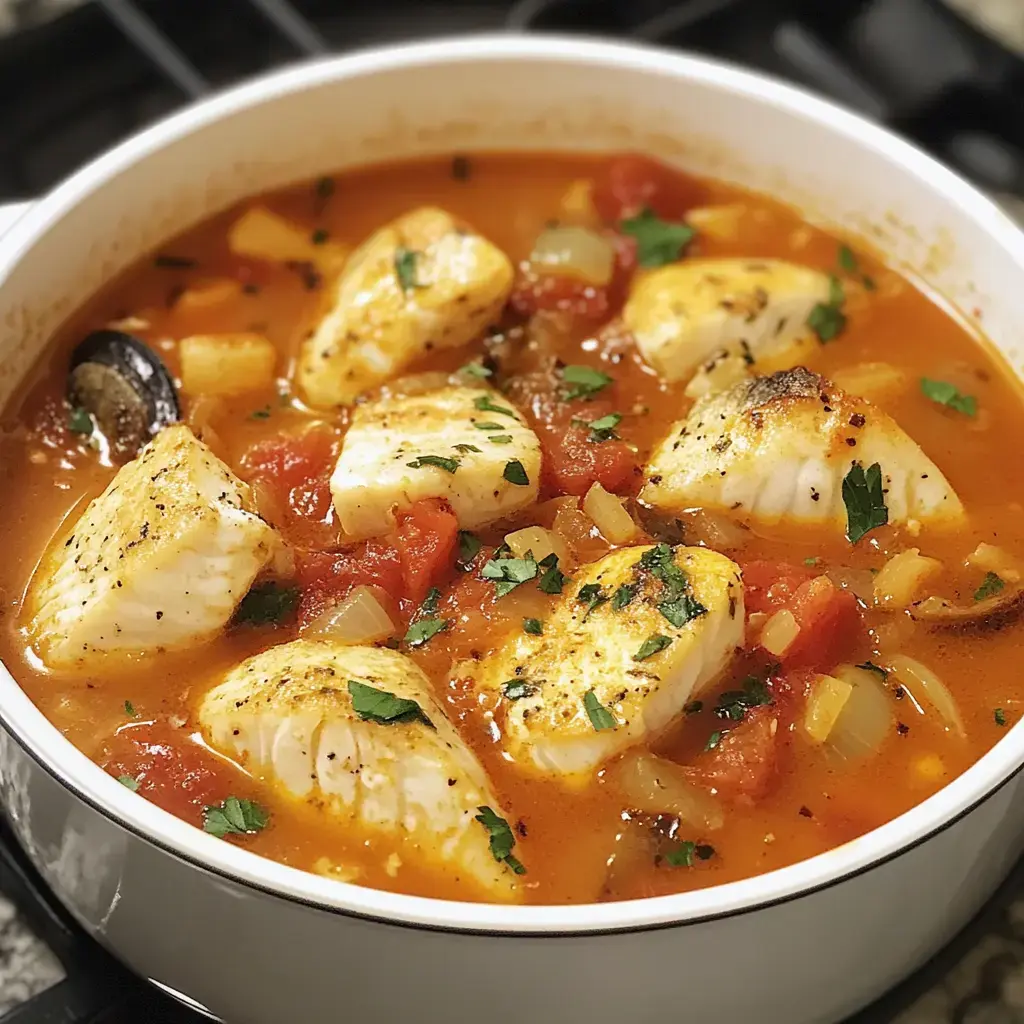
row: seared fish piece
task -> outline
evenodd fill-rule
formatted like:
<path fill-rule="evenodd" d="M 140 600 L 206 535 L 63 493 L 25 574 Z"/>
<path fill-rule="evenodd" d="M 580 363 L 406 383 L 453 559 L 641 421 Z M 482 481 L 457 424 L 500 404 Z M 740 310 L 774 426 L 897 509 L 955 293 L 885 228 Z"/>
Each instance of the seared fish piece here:
<path fill-rule="evenodd" d="M 769 523 L 783 521 L 833 523 L 842 529 L 847 521 L 842 482 L 856 462 L 865 469 L 878 462 L 889 523 L 959 521 L 964 515 L 962 503 L 942 473 L 891 417 L 865 400 L 851 396 L 803 366 L 766 376 L 741 380 L 727 390 L 697 402 L 687 419 L 674 424 L 667 438 L 654 450 L 646 471 L 640 500 L 656 507 L 676 511 L 691 507 L 722 509 Z"/>
<path fill-rule="evenodd" d="M 765 358 L 800 360 L 800 351 L 815 337 L 806 322 L 816 304 L 829 302 L 830 278 L 820 271 L 774 259 L 733 258 L 684 260 L 638 276 L 622 316 L 645 359 L 665 381 L 683 380 L 711 359 L 738 355 L 753 363 Z"/>
<path fill-rule="evenodd" d="M 391 378 L 414 360 L 433 350 L 462 346 L 483 332 L 497 318 L 511 291 L 514 271 L 508 257 L 484 238 L 458 224 L 448 212 L 427 206 L 405 214 L 370 237 L 354 252 L 332 289 L 329 310 L 303 345 L 298 362 L 298 381 L 310 405 L 320 407 L 348 405 L 362 392 Z"/>
<path fill-rule="evenodd" d="M 393 526 L 393 512 L 427 497 L 448 499 L 463 529 L 478 528 L 536 502 L 541 466 L 539 439 L 505 397 L 490 388 L 451 386 L 424 393 L 383 398 L 357 407 L 329 486 L 341 526 L 350 538 L 359 539 L 387 533 Z"/>
<path fill-rule="evenodd" d="M 68 537 L 51 547 L 34 573 L 25 601 L 30 637 L 48 666 L 71 666 L 97 654 L 179 648 L 211 638 L 226 625 L 258 573 L 281 551 L 282 543 L 274 529 L 247 508 L 247 488 L 186 426 L 176 425 L 165 428 L 135 459 L 122 467 L 101 496 L 90 503 Z"/>
<path fill-rule="evenodd" d="M 620 549 L 579 570 L 538 637 L 523 634 L 512 637 L 501 651 L 469 669 L 480 687 L 501 692 L 504 714 L 499 716 L 506 751 L 524 769 L 563 779 L 568 786 L 583 785 L 604 761 L 664 729 L 681 712 L 686 702 L 699 694 L 720 674 L 744 639 L 743 584 L 739 567 L 725 556 L 704 548 L 656 545 Z"/>
<path fill-rule="evenodd" d="M 288 798 L 308 803 L 341 827 L 358 828 L 360 836 L 389 838 L 402 843 L 401 857 L 477 883 L 491 899 L 510 901 L 519 899 L 514 862 L 499 862 L 489 847 L 489 831 L 476 818 L 482 806 L 503 814 L 482 767 L 447 718 L 425 675 L 411 659 L 389 649 L 297 640 L 246 659 L 205 696 L 199 710 L 199 722 L 209 744 L 273 785 Z"/>

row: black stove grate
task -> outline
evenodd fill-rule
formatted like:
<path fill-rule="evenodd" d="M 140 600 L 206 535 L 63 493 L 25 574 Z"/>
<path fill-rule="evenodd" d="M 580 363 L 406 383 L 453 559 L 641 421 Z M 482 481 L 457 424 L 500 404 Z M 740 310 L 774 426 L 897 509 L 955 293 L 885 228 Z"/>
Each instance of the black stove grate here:
<path fill-rule="evenodd" d="M 0 96 L 17 98 L 0 105 L 0 199 L 28 198 L 40 194 L 85 161 L 151 121 L 204 94 L 289 61 L 386 41 L 483 30 L 578 32 L 646 41 L 724 57 L 803 84 L 900 131 L 990 190 L 1024 195 L 1024 61 L 963 21 L 937 0 L 602 0 L 379 0 L 371 5 L 346 5 L 320 0 L 95 0 L 49 23 L 0 40 Z M 0 891 L 13 900 L 32 928 L 57 955 L 68 974 L 64 980 L 0 1018 L 2 1024 L 195 1024 L 203 1018 L 131 975 L 73 923 L 24 856 L 6 825 L 0 820 Z M 1024 883 L 1020 867 L 985 910 L 935 961 L 855 1020 L 857 1024 L 887 1023 L 936 982 L 992 927 L 1001 903 Z"/>

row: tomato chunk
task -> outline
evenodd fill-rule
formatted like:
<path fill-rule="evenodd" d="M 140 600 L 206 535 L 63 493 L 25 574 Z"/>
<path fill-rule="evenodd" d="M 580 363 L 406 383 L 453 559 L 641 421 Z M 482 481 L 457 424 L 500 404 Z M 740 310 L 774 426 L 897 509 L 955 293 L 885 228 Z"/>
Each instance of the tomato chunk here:
<path fill-rule="evenodd" d="M 191 739 L 188 728 L 174 726 L 164 717 L 155 721 L 122 727 L 109 743 L 102 767 L 116 777 L 126 777 L 138 783 L 137 792 L 162 808 L 196 825 L 201 825 L 203 805 L 219 803 L 231 795 L 246 796 L 244 777 Z"/>
<path fill-rule="evenodd" d="M 771 704 L 749 710 L 743 721 L 723 735 L 715 748 L 699 756 L 694 767 L 696 778 L 704 784 L 717 790 L 725 799 L 755 801 L 766 795 L 777 775 L 779 738 L 781 729 L 778 713 Z"/>
<path fill-rule="evenodd" d="M 546 431 L 541 435 L 546 471 L 551 488 L 554 492 L 580 496 L 584 495 L 596 481 L 609 491 L 619 493 L 630 491 L 639 479 L 640 470 L 635 452 L 623 440 L 612 440 L 596 443 L 589 440 L 589 428 L 569 425 L 561 430 L 555 429 Z M 588 419 L 599 417 L 600 413 L 588 414 Z"/>
<path fill-rule="evenodd" d="M 397 548 L 382 541 L 370 540 L 346 550 L 333 552 L 309 551 L 298 554 L 297 579 L 303 591 L 299 607 L 299 627 L 307 625 L 331 605 L 344 598 L 354 586 L 363 585 L 379 587 L 399 603 L 404 595 L 404 579 L 401 560 Z"/>
<path fill-rule="evenodd" d="M 571 277 L 537 273 L 525 263 L 520 269 L 509 300 L 511 307 L 522 316 L 529 316 L 540 311 L 552 312 L 559 311 L 587 318 L 600 319 L 609 312 L 609 298 L 607 289 L 593 286 Z"/>
<path fill-rule="evenodd" d="M 800 627 L 800 633 L 781 658 L 786 665 L 824 670 L 835 665 L 851 648 L 861 623 L 857 600 L 852 593 L 835 587 L 827 576 L 819 576 L 806 582 L 793 595 L 788 605 Z"/>
<path fill-rule="evenodd" d="M 593 201 L 601 217 L 607 222 L 617 221 L 634 216 L 647 207 L 664 219 L 678 219 L 690 208 L 705 201 L 706 189 L 701 183 L 651 158 L 636 153 L 617 158 L 610 163 L 603 178 L 596 182 L 593 194 Z"/>
<path fill-rule="evenodd" d="M 450 570 L 453 563 L 458 533 L 458 521 L 449 504 L 439 499 L 425 499 L 416 503 L 408 510 L 399 514 L 395 539 L 401 565 L 405 597 L 418 605 L 431 589 Z"/>
<path fill-rule="evenodd" d="M 755 560 L 743 564 L 744 597 L 747 613 L 763 612 L 769 613 L 786 606 L 798 588 L 815 576 L 811 570 L 786 563 L 763 560 Z"/>

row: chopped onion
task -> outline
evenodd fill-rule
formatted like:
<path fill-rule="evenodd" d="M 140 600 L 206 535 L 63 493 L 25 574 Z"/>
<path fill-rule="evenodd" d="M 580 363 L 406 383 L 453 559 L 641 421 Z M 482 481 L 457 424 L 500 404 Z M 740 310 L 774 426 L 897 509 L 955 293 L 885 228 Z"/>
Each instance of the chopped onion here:
<path fill-rule="evenodd" d="M 748 212 L 748 207 L 744 204 L 737 203 L 714 206 L 690 208 L 686 213 L 686 222 L 698 230 L 700 234 L 720 241 L 734 241 L 738 238 L 742 221 Z"/>
<path fill-rule="evenodd" d="M 579 558 L 583 552 L 592 553 L 587 549 L 593 549 L 595 545 L 594 534 L 594 525 L 590 517 L 577 507 L 565 505 L 556 512 L 551 529 L 562 538 L 572 552 Z"/>
<path fill-rule="evenodd" d="M 808 699 L 803 722 L 805 733 L 816 743 L 824 743 L 828 738 L 845 707 L 853 691 L 853 684 L 829 675 L 820 675 L 813 683 Z"/>
<path fill-rule="evenodd" d="M 776 656 L 783 656 L 800 633 L 800 627 L 791 611 L 787 609 L 781 609 L 770 617 L 762 628 L 760 636 L 760 645 L 767 651 Z"/>
<path fill-rule="evenodd" d="M 751 535 L 749 529 L 727 516 L 702 509 L 698 509 L 687 514 L 684 520 L 690 531 L 693 541 L 718 551 L 741 548 L 750 540 Z"/>
<path fill-rule="evenodd" d="M 903 686 L 910 690 L 913 695 L 919 698 L 922 694 L 948 725 L 961 737 L 966 736 L 962 718 L 953 695 L 935 673 L 921 663 L 905 655 L 896 655 L 890 659 L 889 664 L 891 671 Z"/>
<path fill-rule="evenodd" d="M 833 382 L 839 387 L 853 395 L 875 399 L 891 397 L 903 390 L 906 384 L 906 375 L 903 370 L 891 364 L 883 362 L 865 362 L 838 369 L 831 374 Z"/>
<path fill-rule="evenodd" d="M 373 587 L 358 585 L 341 602 L 327 609 L 302 630 L 303 636 L 317 636 L 353 645 L 367 643 L 386 638 L 394 633 L 395 626 L 380 602 Z"/>
<path fill-rule="evenodd" d="M 922 586 L 941 572 L 943 567 L 939 560 L 921 555 L 918 548 L 910 548 L 890 558 L 876 576 L 873 582 L 874 603 L 882 606 L 901 609 L 907 608 L 915 601 Z"/>
<path fill-rule="evenodd" d="M 966 557 L 966 566 L 985 572 L 993 572 L 1006 582 L 1016 583 L 1021 581 L 1020 562 L 1003 549 L 997 546 L 982 542 Z"/>
<path fill-rule="evenodd" d="M 588 228 L 572 225 L 547 228 L 536 239 L 528 262 L 538 271 L 572 277 L 598 287 L 607 285 L 611 281 L 615 260 L 615 251 L 610 240 Z"/>
<path fill-rule="evenodd" d="M 560 218 L 563 222 L 587 227 L 596 228 L 600 226 L 601 219 L 593 200 L 593 182 L 588 179 L 577 179 L 572 181 L 560 200 L 559 207 Z"/>
<path fill-rule="evenodd" d="M 638 530 L 636 525 L 619 498 L 607 491 L 599 482 L 595 482 L 588 491 L 583 500 L 583 508 L 605 538 L 613 544 L 626 544 L 636 536 Z"/>
<path fill-rule="evenodd" d="M 888 692 L 875 672 L 848 665 L 838 667 L 833 674 L 838 682 L 848 684 L 851 688 L 840 713 L 829 731 L 826 746 L 842 759 L 849 760 L 860 758 L 875 752 L 893 728 L 894 717 Z"/>
<path fill-rule="evenodd" d="M 724 825 L 724 814 L 718 801 L 693 781 L 683 766 L 646 752 L 634 751 L 626 754 L 606 771 L 606 778 L 621 791 L 629 810 L 651 814 L 670 814 L 699 830 L 716 830 Z"/>
<path fill-rule="evenodd" d="M 564 565 L 567 553 L 566 545 L 560 536 L 551 531 L 539 526 L 532 526 L 505 535 L 504 540 L 511 550 L 514 557 L 521 558 L 531 551 L 534 560 L 539 561 L 553 553 L 559 558 L 559 562 Z"/>

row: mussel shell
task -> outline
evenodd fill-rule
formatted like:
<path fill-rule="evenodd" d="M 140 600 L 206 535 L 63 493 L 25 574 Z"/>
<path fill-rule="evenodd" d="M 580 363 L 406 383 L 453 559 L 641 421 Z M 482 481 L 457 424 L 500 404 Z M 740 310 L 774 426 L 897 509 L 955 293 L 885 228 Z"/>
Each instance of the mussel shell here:
<path fill-rule="evenodd" d="M 157 354 L 144 343 L 130 334 L 113 330 L 99 330 L 88 335 L 73 351 L 69 367 L 67 394 L 72 405 L 83 408 L 92 414 L 108 442 L 112 455 L 119 459 L 132 458 L 159 430 L 181 419 L 180 406 L 173 380 Z"/>

